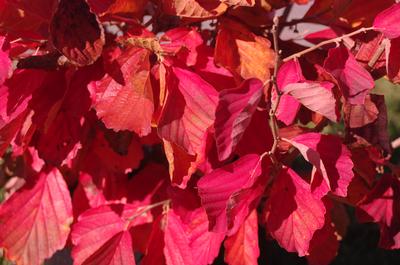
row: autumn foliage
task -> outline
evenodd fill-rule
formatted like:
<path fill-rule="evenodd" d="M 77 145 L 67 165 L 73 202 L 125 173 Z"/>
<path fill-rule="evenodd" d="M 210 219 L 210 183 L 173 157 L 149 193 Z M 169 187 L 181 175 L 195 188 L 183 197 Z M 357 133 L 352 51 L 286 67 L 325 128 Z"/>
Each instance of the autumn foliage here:
<path fill-rule="evenodd" d="M 0 146 L 1 166 L 0 185 L 6 198 L 0 205 L 0 247 L 6 259 L 20 265 L 39 265 L 63 249 L 70 253 L 74 264 L 117 265 L 134 264 L 203 265 L 212 264 L 219 255 L 230 265 L 258 264 L 261 240 L 274 240 L 285 250 L 306 258 L 310 265 L 327 265 L 335 258 L 348 224 L 347 209 L 351 208 L 359 223 L 375 222 L 380 228 L 379 248 L 400 250 L 400 168 L 390 161 L 392 150 L 387 128 L 387 116 L 384 96 L 373 93 L 376 80 L 383 78 L 400 84 L 400 3 L 390 0 L 371 1 L 349 0 L 91 0 L 0 0 Z M 325 30 L 304 34 L 302 43 L 282 38 L 283 29 L 293 30 L 301 22 L 326 25 Z M 304 4 L 312 5 L 302 19 L 291 20 L 288 15 Z M 344 128 L 340 133 L 333 133 L 332 126 Z M 306 167 L 295 166 L 301 159 Z"/>

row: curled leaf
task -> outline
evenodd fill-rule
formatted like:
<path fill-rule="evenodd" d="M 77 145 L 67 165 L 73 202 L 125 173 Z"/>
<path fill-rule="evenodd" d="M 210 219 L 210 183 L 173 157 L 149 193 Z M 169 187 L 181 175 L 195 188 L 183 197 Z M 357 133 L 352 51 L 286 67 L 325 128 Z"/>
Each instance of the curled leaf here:
<path fill-rule="evenodd" d="M 89 6 L 85 0 L 61 0 L 50 24 L 50 30 L 51 40 L 54 46 L 72 63 L 78 66 L 84 66 L 94 63 L 101 55 L 105 42 L 104 31 L 96 15 L 92 13 Z"/>

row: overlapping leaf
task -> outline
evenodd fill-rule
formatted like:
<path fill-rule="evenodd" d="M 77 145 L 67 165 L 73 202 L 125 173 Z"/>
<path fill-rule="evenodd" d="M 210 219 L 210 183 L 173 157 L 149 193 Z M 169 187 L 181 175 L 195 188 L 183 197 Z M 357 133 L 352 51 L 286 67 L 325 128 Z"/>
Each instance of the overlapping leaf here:
<path fill-rule="evenodd" d="M 297 148 L 306 160 L 310 162 L 316 169 L 311 181 L 311 190 L 319 198 L 323 197 L 328 191 L 332 191 L 335 195 L 346 197 L 347 195 L 347 188 L 353 177 L 353 164 L 350 152 L 347 148 L 337 136 L 329 135 L 324 135 L 316 133 L 308 133 L 306 134 L 302 134 L 287 141 Z"/>
<path fill-rule="evenodd" d="M 356 61 L 354 57 L 345 47 L 341 46 L 341 47 L 330 49 L 327 57 L 324 63 L 324 69 L 334 76 L 338 82 L 341 90 L 344 97 L 349 103 L 354 104 L 364 104 L 365 98 L 368 93 L 374 86 L 374 81 L 369 72 L 365 69 Z"/>
<path fill-rule="evenodd" d="M 242 222 L 249 212 L 241 211 L 241 216 L 232 216 L 231 213 L 237 205 L 241 207 L 240 200 L 235 202 L 233 196 L 242 190 L 252 187 L 261 173 L 261 163 L 259 155 L 246 155 L 236 161 L 221 168 L 215 170 L 201 178 L 198 183 L 199 193 L 203 206 L 206 210 L 210 223 L 210 227 L 211 231 L 224 233 L 233 228 L 237 229 L 237 224 Z M 249 205 L 252 201 L 248 201 Z"/>
<path fill-rule="evenodd" d="M 196 74 L 187 70 L 173 66 L 171 76 L 169 80 L 169 94 L 158 124 L 158 130 L 161 137 L 180 146 L 191 155 L 200 154 L 204 151 L 207 130 L 211 127 L 214 122 L 218 97 L 215 89 Z"/>
<path fill-rule="evenodd" d="M 223 20 L 219 28 L 215 50 L 215 59 L 216 63 L 228 69 L 245 79 L 257 78 L 265 82 L 270 76 L 270 69 L 274 67 L 275 53 L 270 47 L 271 45 L 268 39 L 258 36 L 251 32 L 244 26 L 231 20 Z M 262 61 L 258 59 L 263 58 Z"/>
<path fill-rule="evenodd" d="M 252 116 L 258 105 L 262 96 L 262 83 L 256 79 L 250 79 L 243 82 L 238 88 L 227 89 L 220 92 L 218 105 L 216 111 L 216 117 L 214 127 L 219 159 L 224 160 L 228 158 L 237 145 L 251 121 Z"/>
<path fill-rule="evenodd" d="M 110 205 L 106 205 L 91 209 L 79 216 L 78 221 L 73 227 L 71 235 L 72 242 L 74 246 L 72 250 L 72 256 L 76 265 L 85 264 L 118 264 L 122 265 L 127 263 L 131 264 L 135 264 L 135 259 L 133 254 L 132 239 L 129 230 L 133 226 L 152 221 L 152 216 L 147 212 L 143 212 L 143 210 L 134 205 L 126 204 L 114 204 Z"/>
<path fill-rule="evenodd" d="M 277 77 L 277 84 L 278 88 L 282 93 L 287 85 L 305 81 L 306 80 L 302 73 L 301 66 L 297 60 L 292 60 L 287 62 L 280 67 Z M 276 112 L 276 115 L 279 120 L 283 122 L 287 125 L 290 125 L 294 120 L 300 108 L 299 102 L 289 94 L 282 94 L 279 105 Z"/>
<path fill-rule="evenodd" d="M 142 136 L 149 134 L 151 129 L 151 121 L 154 110 L 153 95 L 150 79 L 150 72 L 149 53 L 147 50 L 139 48 L 131 48 L 121 52 L 117 51 L 112 54 L 112 58 L 108 66 L 110 68 L 106 75 L 99 81 L 92 82 L 89 87 L 93 102 L 93 107 L 96 109 L 98 117 L 103 120 L 106 126 L 116 131 L 125 130 L 133 131 Z M 116 65 L 120 67 L 111 67 Z"/>
<path fill-rule="evenodd" d="M 266 210 L 266 223 L 267 229 L 283 248 L 291 252 L 297 252 L 300 256 L 304 256 L 308 254 L 310 249 L 310 243 L 316 231 L 322 228 L 325 222 L 325 214 L 326 210 L 323 202 L 312 194 L 310 186 L 290 168 L 284 168 L 277 177 L 269 198 Z"/>
<path fill-rule="evenodd" d="M 286 85 L 283 89 L 285 93 L 289 94 L 309 109 L 322 115 L 334 122 L 338 121 L 338 116 L 336 106 L 336 102 L 332 90 L 335 84 L 328 82 L 306 82 L 302 83 L 295 83 Z"/>

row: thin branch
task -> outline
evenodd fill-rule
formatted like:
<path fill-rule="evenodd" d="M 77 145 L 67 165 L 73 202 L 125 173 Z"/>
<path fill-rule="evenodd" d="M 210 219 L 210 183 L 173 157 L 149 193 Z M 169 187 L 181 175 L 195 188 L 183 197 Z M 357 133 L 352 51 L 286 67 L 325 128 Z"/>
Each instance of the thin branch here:
<path fill-rule="evenodd" d="M 275 104 L 271 108 L 269 115 L 270 119 L 269 120 L 269 124 L 272 132 L 273 138 L 273 145 L 270 151 L 269 150 L 269 155 L 272 161 L 276 165 L 280 164 L 279 163 L 275 155 L 276 150 L 278 146 L 279 138 L 279 128 L 277 122 L 276 116 L 276 112 L 280 103 L 281 93 L 277 85 L 277 77 L 279 66 L 281 62 L 280 56 L 281 52 L 279 48 L 279 41 L 278 37 L 279 33 L 279 17 L 275 16 L 273 20 L 273 26 L 271 31 L 273 38 L 274 48 L 276 56 L 275 61 L 274 71 L 271 80 L 275 89 L 277 97 Z"/>
<path fill-rule="evenodd" d="M 369 27 L 367 28 L 361 28 L 357 30 L 347 34 L 343 35 L 339 37 L 327 40 L 320 43 L 304 50 L 300 52 L 294 54 L 290 56 L 283 59 L 283 62 L 286 62 L 295 58 L 297 58 L 303 56 L 303 55 L 318 49 L 326 45 L 334 43 L 338 43 L 342 41 L 345 38 L 360 34 L 361 33 L 366 33 L 367 31 L 374 30 L 374 27 Z"/>
<path fill-rule="evenodd" d="M 134 214 L 127 219 L 127 225 L 128 225 L 135 219 L 146 213 L 151 210 L 157 207 L 162 206 L 169 205 L 171 201 L 170 199 L 162 201 L 149 205 L 148 205 L 144 207 L 139 211 Z"/>

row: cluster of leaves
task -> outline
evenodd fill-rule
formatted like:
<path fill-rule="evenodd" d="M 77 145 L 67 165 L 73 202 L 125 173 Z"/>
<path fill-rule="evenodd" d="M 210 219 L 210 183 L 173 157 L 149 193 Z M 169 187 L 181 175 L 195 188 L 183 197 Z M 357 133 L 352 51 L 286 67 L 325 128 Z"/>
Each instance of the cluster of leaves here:
<path fill-rule="evenodd" d="M 305 0 L 0 0 L 0 149 L 2 173 L 0 181 L 7 199 L 0 205 L 0 245 L 7 259 L 21 265 L 36 265 L 53 256 L 57 250 L 70 249 L 75 264 L 134 264 L 140 256 L 140 264 L 211 264 L 223 246 L 225 262 L 232 265 L 256 264 L 259 254 L 259 230 L 263 229 L 286 250 L 307 258 L 309 264 L 328 265 L 336 255 L 340 240 L 346 233 L 347 220 L 344 204 L 354 207 L 359 221 L 379 223 L 381 248 L 400 249 L 400 169 L 390 162 L 391 147 L 387 131 L 387 117 L 384 96 L 371 94 L 375 80 L 384 77 L 395 83 L 400 83 L 400 5 L 393 1 L 331 0 L 316 0 L 302 20 L 288 21 L 288 15 L 297 4 L 306 4 Z M 306 21 L 326 25 L 327 29 L 304 36 L 306 40 L 316 45 L 307 49 L 291 40 L 279 39 L 282 28 Z M 328 124 L 343 122 L 346 135 L 330 135 L 321 133 Z M 291 164 L 300 156 L 312 165 L 312 170 L 295 171 Z M 282 8 L 281 17 L 275 11 Z"/>

